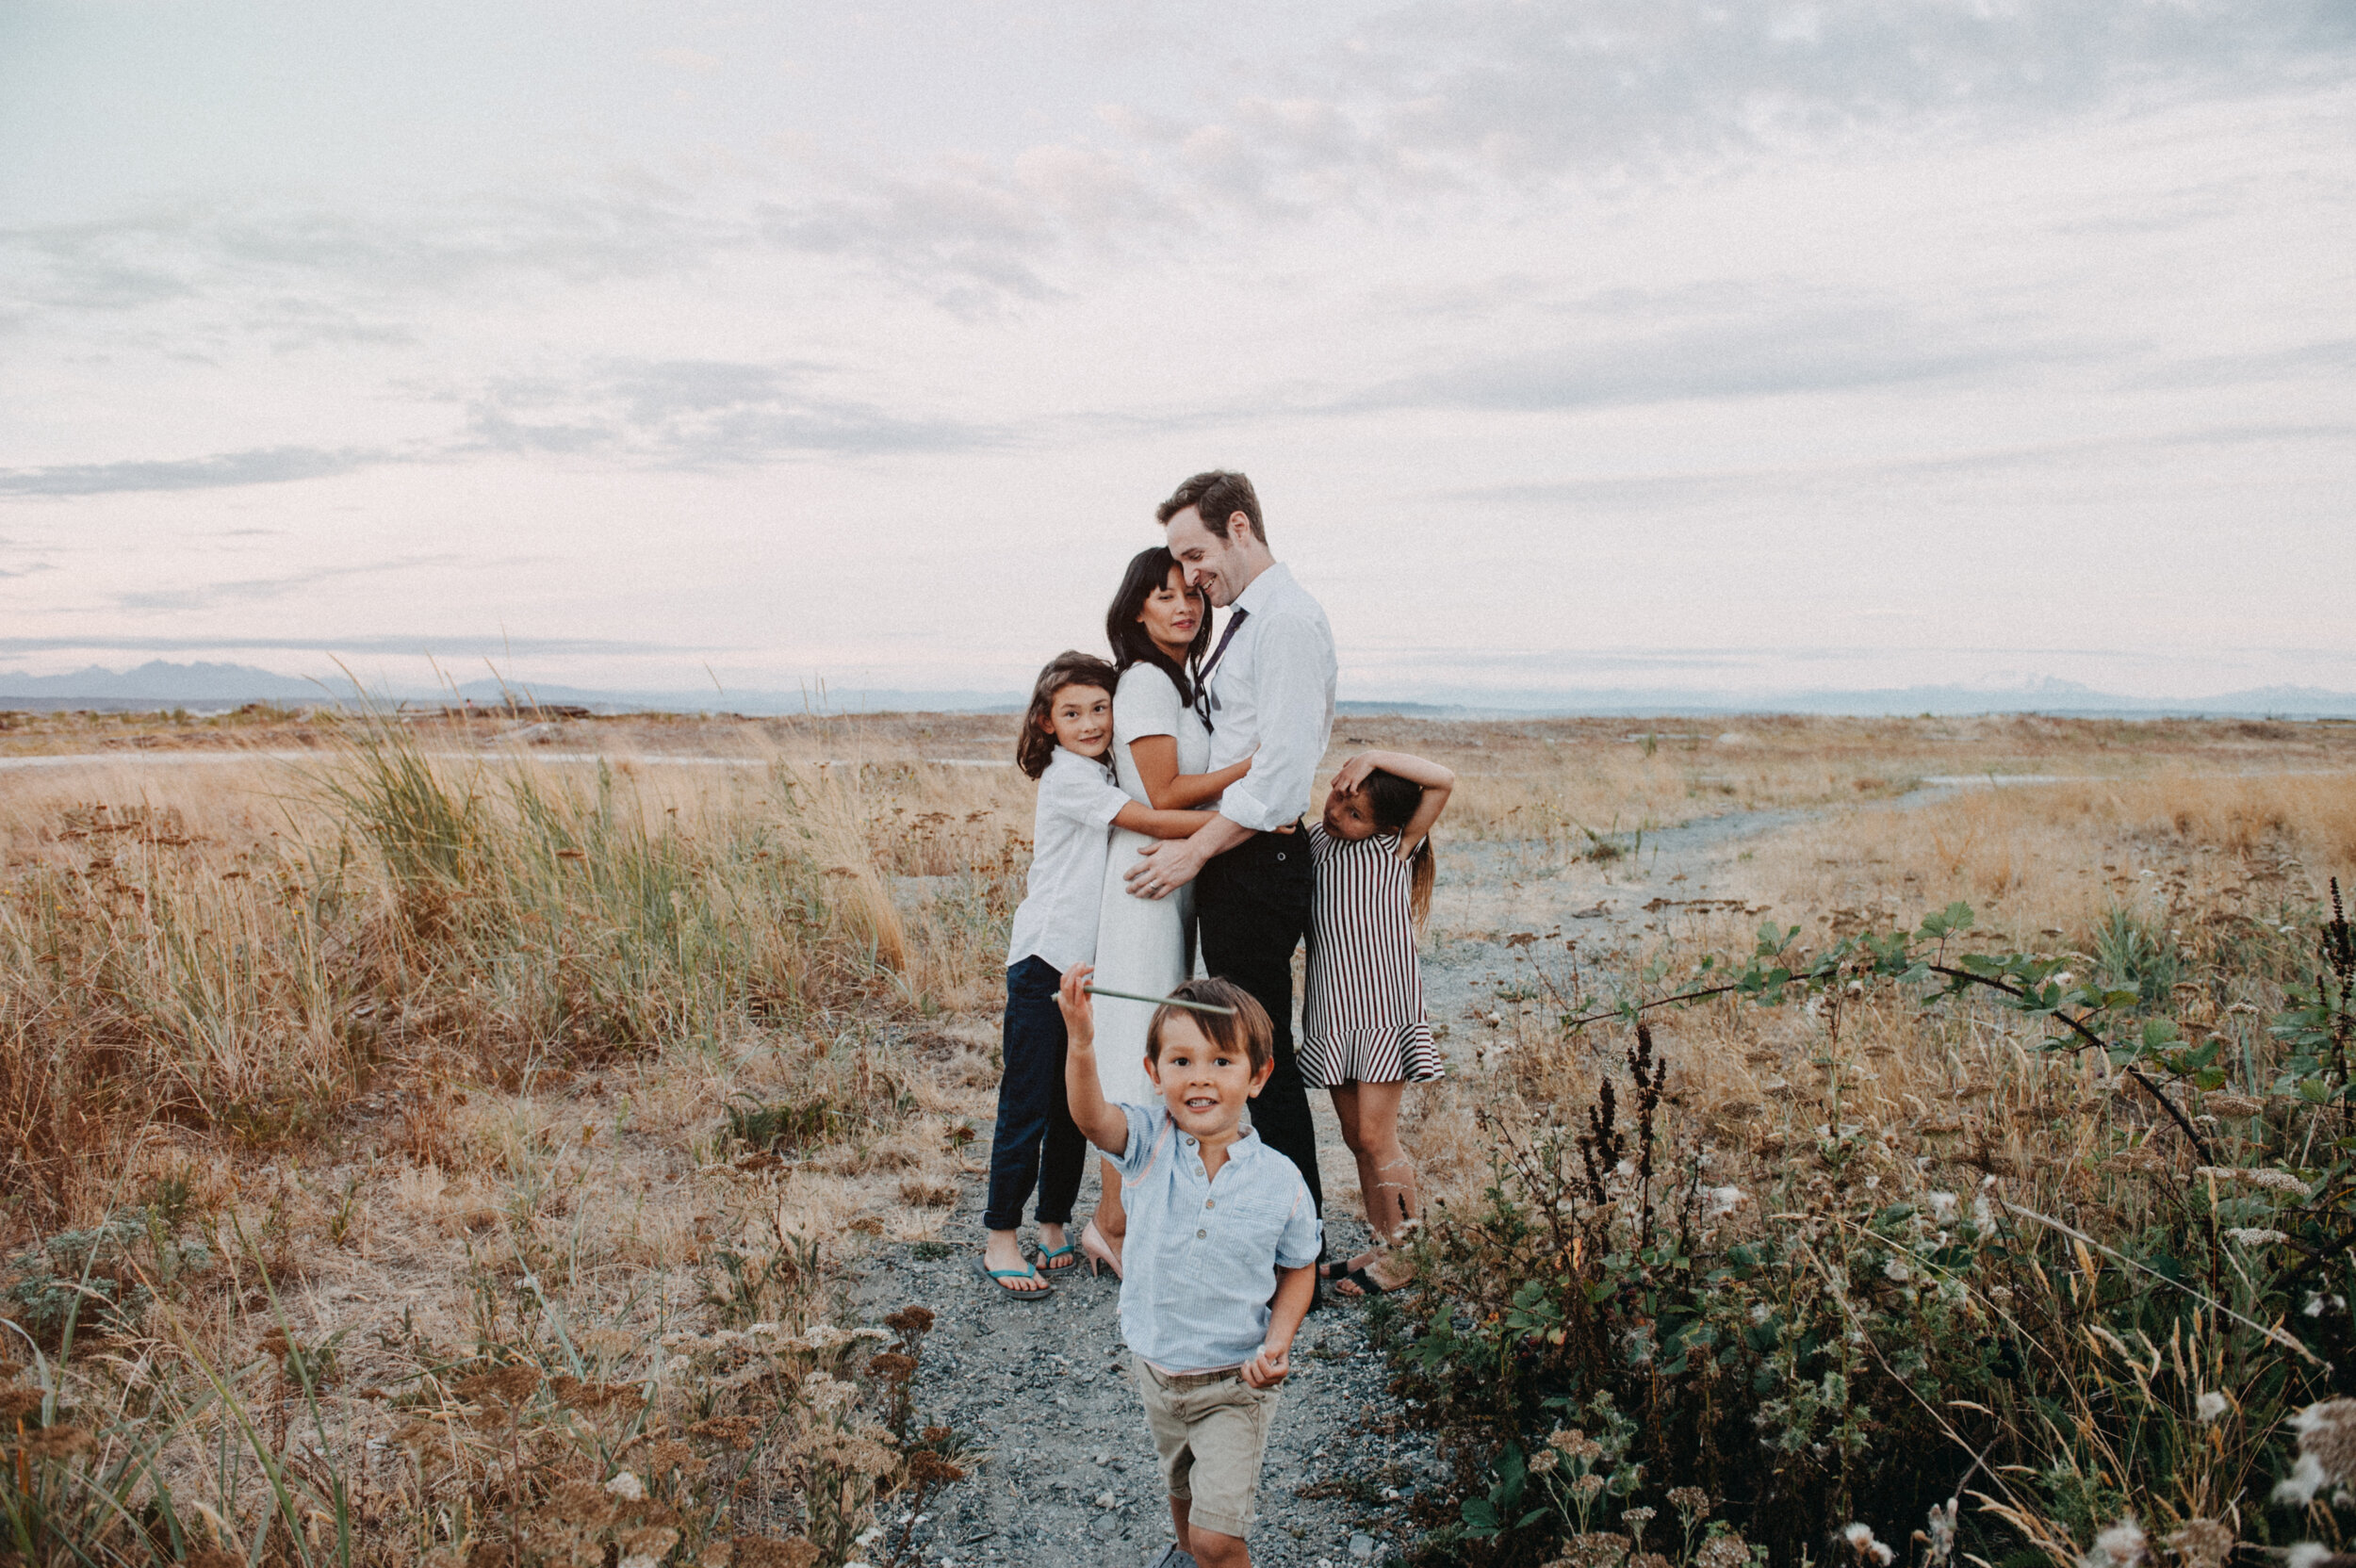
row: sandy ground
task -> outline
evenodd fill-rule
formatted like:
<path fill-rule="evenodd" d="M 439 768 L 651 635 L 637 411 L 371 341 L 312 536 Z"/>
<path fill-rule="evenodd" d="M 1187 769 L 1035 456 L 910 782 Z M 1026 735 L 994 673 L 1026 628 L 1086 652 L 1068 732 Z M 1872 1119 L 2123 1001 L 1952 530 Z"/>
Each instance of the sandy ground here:
<path fill-rule="evenodd" d="M 929 1500 L 923 1519 L 887 1518 L 892 1543 L 909 1525 L 912 1560 L 933 1564 L 1023 1562 L 1052 1568 L 1151 1562 L 1170 1541 L 1170 1522 L 1139 1402 L 1127 1378 L 1117 1321 L 1118 1282 L 1064 1274 L 1053 1299 L 1031 1304 L 994 1298 L 973 1271 L 983 1192 L 973 1181 L 942 1233 L 954 1248 L 897 1247 L 872 1263 L 858 1290 L 863 1318 L 915 1301 L 940 1315 L 915 1388 L 921 1422 L 954 1426 L 972 1445 L 971 1477 Z M 1454 1074 L 1479 1076 L 1481 1041 L 1532 984 L 1532 963 L 1559 971 L 1573 958 L 1628 950 L 1682 915 L 1755 908 L 1742 856 L 1762 837 L 1808 819 L 1809 812 L 1741 812 L 1646 836 L 1640 851 L 1607 863 L 1564 859 L 1515 841 L 1445 844 L 1424 965 L 1429 1008 Z M 1374 1430 L 1392 1413 L 1382 1360 L 1366 1340 L 1363 1308 L 1330 1298 L 1305 1326 L 1264 1467 L 1254 1561 L 1271 1568 L 1331 1568 L 1395 1558 L 1413 1536 L 1405 1505 L 1444 1475 L 1420 1433 Z M 1331 1249 L 1341 1256 L 1365 1245 L 1354 1171 L 1328 1105 L 1316 1096 Z M 1075 1213 L 1086 1216 L 1096 1189 L 1092 1170 Z"/>

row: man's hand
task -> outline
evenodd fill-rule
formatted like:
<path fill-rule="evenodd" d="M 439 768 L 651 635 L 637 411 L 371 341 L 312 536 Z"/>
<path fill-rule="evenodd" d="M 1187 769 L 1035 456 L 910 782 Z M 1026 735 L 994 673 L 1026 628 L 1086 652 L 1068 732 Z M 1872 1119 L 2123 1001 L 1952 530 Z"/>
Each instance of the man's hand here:
<path fill-rule="evenodd" d="M 1195 849 L 1196 839 L 1164 841 L 1139 849 L 1137 863 L 1123 874 L 1127 890 L 1133 895 L 1156 901 L 1197 878 L 1209 855 Z"/>
<path fill-rule="evenodd" d="M 1081 964 L 1074 966 L 1064 974 L 1058 992 L 1058 1004 L 1067 1027 L 1069 1054 L 1092 1054 L 1093 1028 L 1092 1000 L 1084 988 L 1093 976 L 1093 965 Z"/>
<path fill-rule="evenodd" d="M 1288 1338 L 1281 1347 L 1272 1340 L 1263 1346 L 1259 1353 L 1244 1366 L 1242 1375 L 1249 1386 L 1257 1389 L 1272 1388 L 1284 1380 L 1290 1374 L 1289 1352 L 1290 1342 Z"/>

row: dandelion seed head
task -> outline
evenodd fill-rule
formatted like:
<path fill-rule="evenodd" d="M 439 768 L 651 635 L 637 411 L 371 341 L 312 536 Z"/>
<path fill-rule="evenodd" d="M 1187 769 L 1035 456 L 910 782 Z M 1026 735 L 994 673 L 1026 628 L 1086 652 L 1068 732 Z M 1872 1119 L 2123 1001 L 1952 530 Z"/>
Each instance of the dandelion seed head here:
<path fill-rule="evenodd" d="M 2176 1553 L 2182 1568 L 2224 1568 L 2230 1560 L 2236 1543 L 2235 1532 L 2218 1521 L 2196 1517 L 2189 1520 L 2168 1539 L 2168 1544 Z"/>
<path fill-rule="evenodd" d="M 2080 1568 L 2135 1568 L 2148 1554 L 2148 1542 L 2137 1521 L 2129 1513 L 2097 1535 L 2092 1548 L 2080 1559 Z"/>

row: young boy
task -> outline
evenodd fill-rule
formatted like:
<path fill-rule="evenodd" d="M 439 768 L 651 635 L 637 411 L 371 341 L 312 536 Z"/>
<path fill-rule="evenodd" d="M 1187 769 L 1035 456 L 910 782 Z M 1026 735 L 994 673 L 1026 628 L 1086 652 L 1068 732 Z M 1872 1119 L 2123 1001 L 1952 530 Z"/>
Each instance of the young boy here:
<path fill-rule="evenodd" d="M 1239 1126 L 1248 1102 L 1268 1084 L 1273 1064 L 1272 1029 L 1261 1005 L 1239 988 L 1217 979 L 1188 981 L 1173 996 L 1235 1011 L 1210 1014 L 1164 1004 L 1149 1025 L 1145 1069 L 1162 1102 L 1154 1107 L 1111 1104 L 1102 1094 L 1094 1052 L 1088 965 L 1068 971 L 1057 997 L 1068 1032 L 1066 1069 L 1070 1112 L 1081 1131 L 1120 1170 L 1128 1216 L 1120 1317 L 1169 1494 L 1178 1545 L 1203 1568 L 1250 1568 L 1248 1544 L 1263 1453 L 1282 1382 L 1289 1374 L 1289 1348 L 1313 1298 L 1321 1229 L 1306 1185 L 1295 1165 Z"/>

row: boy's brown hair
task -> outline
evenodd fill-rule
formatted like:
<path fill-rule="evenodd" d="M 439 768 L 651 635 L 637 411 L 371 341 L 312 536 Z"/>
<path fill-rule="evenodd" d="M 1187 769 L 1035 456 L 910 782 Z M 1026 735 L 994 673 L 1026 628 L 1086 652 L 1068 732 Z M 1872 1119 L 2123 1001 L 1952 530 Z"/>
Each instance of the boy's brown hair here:
<path fill-rule="evenodd" d="M 1166 1004 L 1157 1009 L 1149 1025 L 1146 1055 L 1158 1066 L 1166 1024 L 1182 1017 L 1194 1023 L 1213 1048 L 1233 1054 L 1240 1050 L 1246 1054 L 1255 1077 L 1273 1061 L 1273 1031 L 1268 1016 L 1256 999 L 1233 983 L 1216 978 L 1196 978 L 1179 985 L 1169 994 L 1175 999 L 1198 1002 L 1235 1009 L 1233 1015 L 1197 1012 Z"/>
<path fill-rule="evenodd" d="M 1044 774 L 1057 744 L 1047 725 L 1057 693 L 1070 686 L 1084 686 L 1102 690 L 1109 696 L 1116 691 L 1119 676 L 1113 666 L 1100 657 L 1068 649 L 1047 663 L 1036 681 L 1018 739 L 1016 759 L 1022 773 L 1035 780 Z"/>

